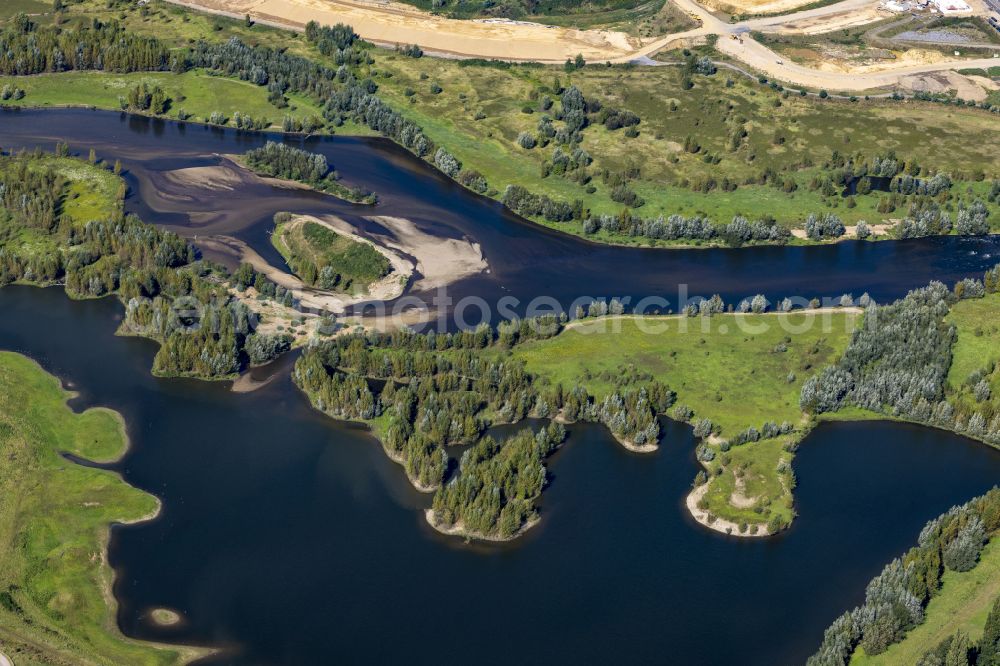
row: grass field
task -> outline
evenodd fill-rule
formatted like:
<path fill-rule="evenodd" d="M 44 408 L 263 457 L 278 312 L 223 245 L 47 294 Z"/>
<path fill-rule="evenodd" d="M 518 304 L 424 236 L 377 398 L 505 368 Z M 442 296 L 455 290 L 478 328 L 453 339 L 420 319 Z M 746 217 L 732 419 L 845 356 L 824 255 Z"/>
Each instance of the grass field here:
<path fill-rule="evenodd" d="M 927 651 L 936 647 L 942 640 L 958 631 L 965 632 L 973 643 L 981 638 L 987 617 L 994 602 L 1000 594 L 1000 540 L 995 537 L 983 549 L 979 564 L 969 572 L 959 573 L 948 570 L 943 575 L 941 591 L 930 602 L 926 610 L 925 622 L 909 632 L 903 641 L 893 645 L 884 653 L 877 656 L 867 656 L 860 648 L 850 661 L 851 666 L 894 666 L 900 664 L 916 664 Z"/>
<path fill-rule="evenodd" d="M 127 444 L 122 421 L 116 413 L 100 408 L 77 414 L 65 404 L 68 396 L 58 381 L 26 357 L 0 351 L 0 454 L 5 462 L 0 468 L 0 645 L 17 666 L 97 664 L 176 664 L 182 655 L 124 639 L 117 630 L 109 605 L 111 572 L 104 558 L 109 523 L 141 519 L 157 511 L 156 499 L 125 484 L 115 473 L 79 466 L 61 457 L 63 451 L 96 461 L 112 461 L 122 454 Z"/>
<path fill-rule="evenodd" d="M 981 412 L 989 423 L 993 414 L 1000 413 L 1000 371 L 995 367 L 1000 360 L 1000 294 L 989 294 L 985 298 L 962 300 L 953 306 L 946 320 L 958 328 L 958 338 L 953 350 L 953 361 L 948 377 L 949 399 L 965 407 L 968 413 Z M 975 382 L 969 382 L 970 375 L 980 370 L 991 389 L 991 395 L 985 402 L 978 402 L 973 390 Z"/>
<path fill-rule="evenodd" d="M 243 81 L 207 75 L 201 72 L 193 71 L 178 75 L 166 72 L 125 74 L 112 74 L 100 72 L 73 72 L 25 77 L 0 77 L 0 88 L 7 84 L 23 89 L 27 95 L 20 101 L 9 100 L 12 105 L 36 107 L 59 106 L 91 106 L 110 109 L 119 109 L 119 97 L 127 94 L 130 89 L 144 82 L 151 86 L 159 85 L 172 101 L 166 117 L 176 117 L 180 109 L 194 115 L 192 120 L 205 121 L 213 112 L 218 111 L 231 118 L 235 112 L 269 120 L 271 125 L 280 125 L 285 114 L 300 118 L 321 115 L 320 109 L 312 102 L 301 96 L 289 95 L 289 108 L 279 109 L 268 102 L 266 89 Z"/>
<path fill-rule="evenodd" d="M 579 383 L 599 398 L 612 391 L 618 378 L 647 372 L 677 393 L 677 403 L 690 407 L 695 419 L 706 418 L 721 427 L 719 435 L 724 440 L 751 426 L 759 429 L 767 421 L 792 423 L 796 429 L 793 434 L 734 447 L 724 454 L 715 443 L 716 458 L 708 465 L 712 480 L 706 498 L 713 515 L 735 522 L 766 522 L 773 516 L 790 523 L 792 512 L 790 469 L 778 472 L 780 462 L 789 469 L 792 456 L 784 446 L 799 439 L 808 428 L 798 405 L 801 384 L 823 366 L 834 361 L 846 347 L 859 315 L 848 313 L 827 313 L 815 317 L 809 326 L 805 314 L 719 315 L 709 318 L 606 318 L 575 324 L 554 338 L 516 346 L 514 352 L 532 372 L 568 388 Z M 735 492 L 754 501 L 735 506 L 731 499 Z M 642 326 L 661 326 L 656 332 L 644 332 Z"/>
<path fill-rule="evenodd" d="M 838 193 L 829 197 L 807 187 L 833 153 L 874 155 L 894 151 L 902 158 L 959 175 L 977 166 L 994 175 L 1000 172 L 998 156 L 973 140 L 974 129 L 996 131 L 1000 120 L 979 110 L 914 103 L 825 101 L 787 95 L 722 71 L 711 77 L 695 77 L 692 90 L 682 89 L 680 71 L 671 67 L 638 69 L 592 66 L 568 75 L 558 69 L 533 67 L 490 68 L 388 54 L 377 61 L 381 94 L 469 166 L 484 174 L 495 190 L 512 183 L 564 200 L 579 199 L 594 212 L 613 214 L 622 210 L 598 175 L 602 168 L 616 173 L 636 168 L 640 173 L 631 186 L 647 203 L 635 211 L 648 218 L 661 214 L 703 214 L 726 223 L 736 213 L 758 218 L 768 213 L 787 226 L 799 226 L 809 213 L 833 211 L 846 221 L 880 222 L 888 216 L 877 212 L 878 193 L 855 197 L 852 204 Z M 582 147 L 594 158 L 591 183 L 580 184 L 555 175 L 541 178 L 542 163 L 551 159 L 553 147 L 525 150 L 515 143 L 520 132 L 536 132 L 543 97 L 555 98 L 556 78 L 561 86 L 577 85 L 588 98 L 598 99 L 603 105 L 631 110 L 641 117 L 639 137 L 629 138 L 621 131 L 593 125 L 584 130 Z M 777 186 L 744 184 L 767 169 L 774 169 L 782 180 L 794 181 L 798 189 L 790 193 Z M 720 184 L 725 177 L 739 186 L 735 191 L 698 192 L 691 185 L 713 179 Z M 735 151 L 729 147 L 730 136 L 737 131 L 748 132 Z M 691 135 L 702 148 L 696 153 L 684 151 L 684 142 Z M 556 229 L 577 230 L 577 224 L 556 225 Z M 444 90 L 436 95 L 430 91 L 432 82 Z"/>
<path fill-rule="evenodd" d="M 429 137 L 485 176 L 496 196 L 510 183 L 565 201 L 579 200 L 592 212 L 616 214 L 624 207 L 610 198 L 612 187 L 601 179 L 601 171 L 635 173 L 630 185 L 646 202 L 634 212 L 643 216 L 702 214 L 722 223 L 739 213 L 756 219 L 770 215 L 786 226 L 799 227 L 809 213 L 834 212 L 849 224 L 861 219 L 874 223 L 905 215 L 904 209 L 883 215 L 875 210 L 881 196 L 875 193 L 850 199 L 808 187 L 833 154 L 873 156 L 893 151 L 906 163 L 914 162 L 931 171 L 944 170 L 960 181 L 948 206 L 980 194 L 990 185 L 973 177 L 1000 177 L 1000 155 L 979 138 L 997 132 L 1000 118 L 982 110 L 912 101 L 805 99 L 721 70 L 713 76 L 693 75 L 691 89 L 684 88 L 680 69 L 591 65 L 567 74 L 561 67 L 519 65 L 507 67 L 473 66 L 445 59 L 411 58 L 388 50 L 372 49 L 373 64 L 359 67 L 358 78 L 371 77 L 379 87 L 379 95 L 422 127 Z M 180 47 L 198 39 L 224 40 L 232 36 L 313 58 L 335 67 L 298 34 L 195 13 L 154 0 L 144 12 L 128 5 L 109 10 L 102 0 L 84 0 L 67 13 L 68 21 L 113 16 L 133 31 L 154 34 Z M 638 114 L 641 119 L 635 138 L 597 124 L 584 129 L 582 147 L 594 158 L 588 183 L 581 184 L 555 174 L 542 178 L 542 164 L 552 160 L 553 145 L 526 150 L 515 142 L 522 131 L 535 133 L 542 113 L 553 115 L 560 108 L 556 88 L 576 84 L 588 99 Z M 204 99 L 220 82 L 197 80 L 177 93 L 189 99 L 174 104 L 200 116 L 232 98 L 231 108 L 279 121 L 283 112 L 268 107 L 262 89 L 257 97 L 240 82 L 216 97 Z M 117 91 L 102 87 L 94 94 L 81 86 L 78 93 L 29 88 L 24 104 L 50 104 L 101 97 L 102 105 L 117 106 Z M 778 185 L 748 184 L 767 170 L 777 175 Z M 634 244 L 647 242 L 639 238 L 598 236 L 597 240 Z M 546 223 L 565 232 L 581 233 L 579 223 Z M 306 100 L 292 100 L 299 113 L 313 113 Z M 711 179 L 720 185 L 707 193 L 695 188 Z M 694 154 L 683 149 L 688 136 L 701 147 Z M 542 100 L 548 96 L 556 102 L 549 111 L 542 111 Z M 724 178 L 737 185 L 736 191 L 723 191 Z M 797 186 L 794 192 L 782 191 L 785 180 Z M 1000 214 L 993 214 L 994 228 L 1000 228 Z M 744 132 L 746 136 L 733 143 L 732 136 Z M 356 132 L 350 125 L 337 132 Z"/>
<path fill-rule="evenodd" d="M 4 0 L 0 5 L 0 21 L 4 20 L 17 14 L 23 12 L 30 15 L 34 15 L 46 13 L 52 11 L 52 2 L 46 2 L 42 0 Z"/>

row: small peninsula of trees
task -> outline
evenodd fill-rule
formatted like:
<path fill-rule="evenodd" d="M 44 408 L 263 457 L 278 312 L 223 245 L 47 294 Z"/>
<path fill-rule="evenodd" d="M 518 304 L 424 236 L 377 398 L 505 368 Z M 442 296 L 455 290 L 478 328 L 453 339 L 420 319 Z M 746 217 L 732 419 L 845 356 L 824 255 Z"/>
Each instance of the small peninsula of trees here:
<path fill-rule="evenodd" d="M 431 511 L 431 520 L 435 526 L 446 531 L 458 529 L 463 534 L 499 539 L 511 539 L 525 526 L 537 521 L 537 512 L 533 502 L 540 496 L 546 480 L 545 458 L 562 442 L 566 434 L 564 427 L 558 423 L 552 423 L 535 433 L 526 429 L 500 443 L 489 436 L 485 437 L 461 456 L 457 478 L 445 485 L 435 494 Z"/>
<path fill-rule="evenodd" d="M 420 334 L 404 329 L 391 333 L 369 332 L 343 336 L 308 347 L 297 361 L 292 377 L 317 409 L 335 418 L 375 422 L 377 434 L 389 456 L 404 467 L 412 483 L 422 490 L 437 490 L 434 521 L 441 526 L 475 536 L 508 538 L 534 517 L 532 501 L 544 479 L 525 485 L 513 478 L 528 460 L 539 463 L 562 438 L 561 430 L 549 425 L 542 435 L 483 443 L 479 441 L 491 426 L 534 418 L 595 421 L 606 424 L 618 440 L 628 447 L 654 446 L 660 434 L 656 417 L 669 409 L 676 396 L 661 383 L 643 378 L 626 378 L 607 395 L 596 399 L 579 386 L 569 388 L 544 382 L 526 372 L 523 363 L 509 355 L 510 347 L 526 340 L 550 337 L 560 331 L 560 319 L 545 318 L 504 323 L 496 332 L 486 326 L 458 333 Z M 443 487 L 448 467 L 447 446 L 477 444 L 456 480 Z M 500 498 L 490 498 L 482 493 L 496 482 L 504 488 Z M 492 512 L 478 513 L 488 503 Z M 509 445 L 518 451 L 504 452 Z"/>
<path fill-rule="evenodd" d="M 982 380 L 996 368 L 983 368 L 967 380 L 974 401 L 956 399 L 955 391 L 963 388 L 949 387 L 947 380 L 952 363 L 952 349 L 957 337 L 957 329 L 945 319 L 953 305 L 961 299 L 980 298 L 999 289 L 1000 265 L 986 272 L 982 281 L 970 279 L 960 281 L 952 291 L 940 282 L 933 282 L 927 287 L 911 291 L 906 297 L 888 305 L 868 304 L 866 316 L 841 359 L 808 380 L 801 389 L 800 403 L 803 410 L 817 414 L 834 411 L 849 405 L 955 431 L 995 444 L 1000 444 L 1000 416 L 989 402 L 991 390 Z"/>
<path fill-rule="evenodd" d="M 995 488 L 984 495 L 952 509 L 927 524 L 920 533 L 917 544 L 901 557 L 893 560 L 867 586 L 864 604 L 840 616 L 826 631 L 818 651 L 807 662 L 807 666 L 846 666 L 857 648 L 862 647 L 868 655 L 881 655 L 893 644 L 902 641 L 909 631 L 924 622 L 926 605 L 941 587 L 942 577 L 946 570 L 961 572 L 975 568 L 984 545 L 1000 530 L 1000 489 Z M 993 663 L 997 655 L 1000 626 L 994 612 L 988 621 L 984 639 L 978 647 L 980 659 L 976 664 Z M 938 664 L 968 666 L 971 646 L 965 643 L 965 652 L 948 661 L 921 661 L 928 666 Z"/>
<path fill-rule="evenodd" d="M 120 332 L 154 339 L 162 344 L 153 362 L 155 374 L 220 378 L 234 376 L 247 363 L 246 340 L 251 335 L 253 315 L 244 304 L 228 294 L 225 270 L 197 261 L 193 247 L 175 234 L 160 230 L 121 210 L 122 184 L 116 201 L 109 201 L 102 217 L 85 221 L 70 219 L 62 209 L 70 182 L 51 165 L 52 158 L 39 154 L 0 158 L 0 286 L 14 282 L 44 285 L 63 283 L 68 294 L 78 298 L 95 298 L 115 294 L 127 306 Z M 254 283 L 276 295 L 276 288 L 261 276 Z"/>

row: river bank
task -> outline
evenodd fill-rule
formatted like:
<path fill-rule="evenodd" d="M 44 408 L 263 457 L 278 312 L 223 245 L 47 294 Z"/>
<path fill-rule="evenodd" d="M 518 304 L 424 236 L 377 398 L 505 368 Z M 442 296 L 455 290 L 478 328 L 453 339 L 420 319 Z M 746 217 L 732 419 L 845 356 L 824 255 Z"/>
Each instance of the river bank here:
<path fill-rule="evenodd" d="M 67 404 L 78 396 L 63 389 L 59 380 L 44 371 L 35 361 L 6 351 L 0 354 L 0 382 L 2 390 L 0 450 L 12 466 L 0 479 L 8 505 L 0 514 L 0 530 L 7 536 L 3 541 L 20 545 L 2 556 L 6 564 L 0 577 L 4 647 L 42 661 L 71 654 L 85 661 L 96 655 L 117 661 L 140 664 L 185 662 L 212 653 L 203 649 L 140 643 L 125 637 L 111 620 L 119 607 L 112 592 L 115 577 L 106 557 L 111 524 L 137 525 L 157 517 L 161 501 L 126 484 L 116 472 L 66 462 L 63 452 L 101 463 L 101 467 L 116 464 L 130 449 L 122 415 L 109 409 L 95 407 L 76 413 Z M 73 605 L 73 616 L 51 615 L 46 610 Z M 13 404 L 31 405 L 31 410 L 14 409 Z M 42 567 L 44 574 L 29 575 Z"/>

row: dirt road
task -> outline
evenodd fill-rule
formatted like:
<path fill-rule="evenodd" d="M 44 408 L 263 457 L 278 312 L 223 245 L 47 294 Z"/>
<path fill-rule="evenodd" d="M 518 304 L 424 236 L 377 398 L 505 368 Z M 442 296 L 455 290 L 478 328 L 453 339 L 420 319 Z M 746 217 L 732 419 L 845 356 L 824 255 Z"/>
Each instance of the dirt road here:
<path fill-rule="evenodd" d="M 914 77 L 964 68 L 982 68 L 1000 65 L 1000 58 L 922 63 L 887 63 L 846 72 L 818 70 L 789 62 L 751 37 L 749 31 L 810 34 L 878 19 L 877 0 L 845 0 L 835 4 L 776 17 L 759 18 L 739 23 L 726 23 L 694 0 L 670 0 L 682 11 L 701 20 L 701 27 L 653 39 L 641 40 L 619 32 L 569 29 L 525 22 L 498 20 L 453 20 L 435 16 L 400 3 L 357 0 L 167 0 L 176 4 L 237 17 L 247 15 L 266 23 L 300 29 L 311 19 L 325 24 L 348 23 L 363 37 L 380 44 L 418 44 L 431 55 L 559 63 L 580 53 L 589 61 L 621 63 L 643 61 L 659 52 L 717 34 L 717 49 L 773 79 L 797 86 L 853 93 L 882 88 L 920 89 L 910 84 Z M 959 77 L 950 73 L 943 80 Z"/>
<path fill-rule="evenodd" d="M 453 20 L 423 12 L 411 6 L 399 3 L 356 0 L 167 0 L 175 4 L 240 18 L 248 14 L 259 22 L 301 29 L 311 20 L 330 25 L 341 23 L 350 24 L 359 35 L 380 45 L 417 44 L 430 53 L 456 56 L 561 62 L 580 53 L 588 60 L 597 61 L 618 57 L 642 46 L 643 41 L 620 32 L 595 30 L 581 30 L 497 19 Z"/>

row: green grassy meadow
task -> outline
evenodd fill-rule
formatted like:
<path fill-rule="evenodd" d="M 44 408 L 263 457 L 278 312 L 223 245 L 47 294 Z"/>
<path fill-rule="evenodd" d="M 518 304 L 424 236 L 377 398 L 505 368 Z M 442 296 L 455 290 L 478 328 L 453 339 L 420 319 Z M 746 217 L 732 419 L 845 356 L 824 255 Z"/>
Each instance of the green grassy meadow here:
<path fill-rule="evenodd" d="M 677 404 L 689 406 L 696 419 L 707 418 L 720 427 L 719 436 L 724 440 L 751 426 L 760 429 L 765 421 L 792 423 L 796 430 L 789 435 L 738 446 L 722 453 L 717 443 L 711 445 L 718 455 L 708 466 L 711 482 L 705 498 L 713 515 L 738 523 L 763 523 L 775 516 L 789 523 L 793 514 L 791 490 L 794 484 L 789 467 L 793 456 L 785 447 L 799 439 L 810 427 L 798 406 L 802 382 L 844 352 L 860 314 L 831 312 L 815 316 L 810 326 L 806 314 L 716 315 L 710 318 L 662 317 L 607 317 L 574 324 L 552 339 L 524 343 L 514 348 L 513 356 L 524 360 L 527 370 L 567 389 L 579 383 L 598 399 L 614 390 L 618 378 L 646 372 L 677 393 Z M 756 499 L 751 506 L 736 507 L 730 500 L 739 483 L 742 496 Z"/>
<path fill-rule="evenodd" d="M 182 653 L 126 640 L 117 629 L 109 603 L 112 574 L 104 559 L 109 523 L 139 520 L 157 512 L 157 499 L 127 485 L 116 473 L 76 465 L 59 455 L 65 451 L 94 461 L 113 461 L 125 451 L 127 440 L 120 415 L 102 408 L 75 414 L 65 403 L 69 396 L 58 381 L 25 356 L 0 351 L 0 453 L 5 463 L 0 469 L 0 645 L 17 666 L 32 664 L 60 665 L 101 664 L 170 664 L 179 662 Z"/>
<path fill-rule="evenodd" d="M 968 407 L 969 412 L 980 411 L 989 423 L 994 414 L 1000 413 L 1000 374 L 995 367 L 1000 360 L 1000 294 L 989 294 L 983 298 L 962 300 L 955 304 L 946 319 L 958 328 L 958 338 L 953 348 L 953 361 L 948 375 L 949 399 Z M 978 401 L 973 390 L 975 382 L 970 381 L 970 376 L 978 370 L 991 388 L 991 396 L 985 401 Z"/>
<path fill-rule="evenodd" d="M 865 655 L 863 648 L 859 648 L 850 661 L 851 666 L 891 666 L 899 664 L 916 664 L 927 651 L 936 647 L 942 640 L 958 631 L 965 632 L 972 643 L 981 639 L 988 614 L 1000 592 L 1000 540 L 994 537 L 983 549 L 979 564 L 968 572 L 959 573 L 949 570 L 944 573 L 940 592 L 930 600 L 926 610 L 925 622 L 910 631 L 902 642 L 892 645 L 885 653 L 875 656 Z"/>
<path fill-rule="evenodd" d="M 301 118 L 322 115 L 315 103 L 301 96 L 289 94 L 289 108 L 279 109 L 268 102 L 266 89 L 247 82 L 209 75 L 195 71 L 176 74 L 165 72 L 118 74 L 90 71 L 40 75 L 28 77 L 0 77 L 0 86 L 9 85 L 23 89 L 26 95 L 22 100 L 9 100 L 10 105 L 33 107 L 88 106 L 110 109 L 119 109 L 119 97 L 127 94 L 130 89 L 142 83 L 152 86 L 160 86 L 172 101 L 166 116 L 176 118 L 180 109 L 194 115 L 192 120 L 203 121 L 216 110 L 231 118 L 235 112 L 269 120 L 271 125 L 280 125 L 285 115 Z"/>
<path fill-rule="evenodd" d="M 31 15 L 43 14 L 52 11 L 52 3 L 41 0 L 5 0 L 0 5 L 0 21 L 7 19 L 21 12 Z"/>
<path fill-rule="evenodd" d="M 331 267 L 340 277 L 338 288 L 348 290 L 354 287 L 366 288 L 391 270 L 388 260 L 371 246 L 348 238 L 316 223 L 307 221 L 301 224 L 279 223 L 271 237 L 272 243 L 297 273 L 301 273 L 304 263 L 318 271 L 327 266 Z"/>

